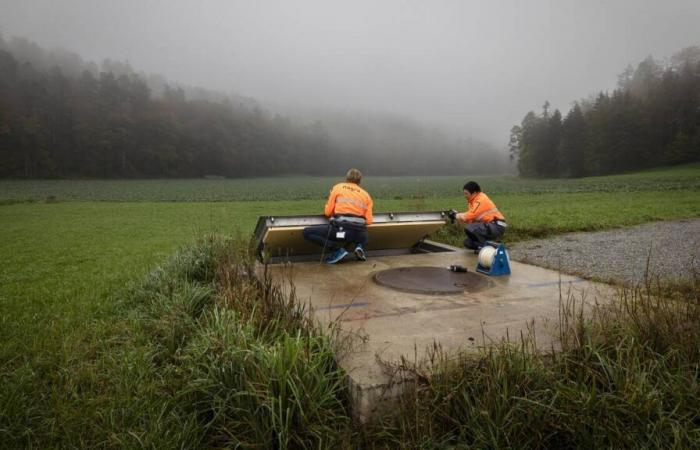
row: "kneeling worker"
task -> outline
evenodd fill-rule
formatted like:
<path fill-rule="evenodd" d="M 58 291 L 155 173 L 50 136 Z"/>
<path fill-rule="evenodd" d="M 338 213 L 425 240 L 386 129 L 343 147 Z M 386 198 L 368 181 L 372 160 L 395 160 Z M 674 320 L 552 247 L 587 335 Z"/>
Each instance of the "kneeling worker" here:
<path fill-rule="evenodd" d="M 344 246 L 349 243 L 355 244 L 354 252 L 358 260 L 366 260 L 364 246 L 368 239 L 366 226 L 371 224 L 373 220 L 373 201 L 369 194 L 359 186 L 362 176 L 361 172 L 356 169 L 350 169 L 346 175 L 346 182 L 336 184 L 331 191 L 325 207 L 325 215 L 330 219 L 328 225 L 321 225 L 306 227 L 303 232 L 304 238 L 321 246 L 333 252 L 325 261 L 331 264 L 339 262 L 349 253 Z"/>
<path fill-rule="evenodd" d="M 503 214 L 498 210 L 493 202 L 485 193 L 481 192 L 480 186 L 475 181 L 468 181 L 463 188 L 468 208 L 466 213 L 459 213 L 453 212 L 451 218 L 456 218 L 459 222 L 467 224 L 464 229 L 466 236 L 464 243 L 465 247 L 476 251 L 480 249 L 487 240 L 499 240 L 503 235 L 507 226 Z"/>

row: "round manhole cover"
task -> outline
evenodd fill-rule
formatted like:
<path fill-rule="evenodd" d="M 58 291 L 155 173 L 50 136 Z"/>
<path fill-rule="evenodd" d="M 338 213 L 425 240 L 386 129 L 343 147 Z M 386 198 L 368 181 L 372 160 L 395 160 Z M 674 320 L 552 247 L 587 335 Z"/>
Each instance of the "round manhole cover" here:
<path fill-rule="evenodd" d="M 437 295 L 455 294 L 465 292 L 476 292 L 490 287 L 491 281 L 484 276 L 471 272 L 462 273 L 450 271 L 446 268 L 436 267 L 404 267 L 385 270 L 376 273 L 373 278 L 375 282 L 381 285 L 401 291 L 415 293 Z"/>

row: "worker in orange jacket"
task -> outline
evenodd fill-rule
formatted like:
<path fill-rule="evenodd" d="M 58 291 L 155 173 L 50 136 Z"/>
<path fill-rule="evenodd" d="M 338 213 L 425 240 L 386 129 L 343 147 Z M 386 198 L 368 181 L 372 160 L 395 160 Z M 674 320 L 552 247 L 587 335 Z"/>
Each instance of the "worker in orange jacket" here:
<path fill-rule="evenodd" d="M 337 184 L 332 188 L 325 207 L 324 213 L 329 219 L 329 224 L 306 227 L 303 232 L 304 238 L 333 252 L 325 261 L 332 264 L 342 260 L 349 253 L 345 247 L 349 243 L 354 245 L 354 252 L 358 260 L 365 261 L 366 257 L 364 247 L 368 240 L 366 226 L 371 224 L 373 220 L 373 201 L 370 195 L 359 186 L 362 178 L 361 172 L 357 169 L 350 169 L 346 175 L 346 182 Z"/>
<path fill-rule="evenodd" d="M 504 234 L 507 226 L 504 215 L 501 213 L 493 202 L 486 194 L 482 192 L 480 187 L 475 181 L 470 181 L 463 186 L 464 195 L 467 201 L 467 211 L 464 213 L 451 212 L 451 218 L 467 225 L 464 229 L 466 236 L 464 243 L 464 247 L 477 251 L 482 247 L 487 240 L 499 240 Z"/>

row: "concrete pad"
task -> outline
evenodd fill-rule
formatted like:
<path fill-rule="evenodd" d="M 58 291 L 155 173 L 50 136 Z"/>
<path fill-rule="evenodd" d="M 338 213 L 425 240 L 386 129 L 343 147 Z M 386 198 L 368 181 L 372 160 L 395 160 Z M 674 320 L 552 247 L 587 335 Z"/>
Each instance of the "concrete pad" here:
<path fill-rule="evenodd" d="M 477 264 L 477 256 L 469 251 L 456 249 L 452 252 L 375 257 L 361 263 L 350 256 L 340 264 L 330 265 L 314 262 L 273 265 L 268 268 L 272 277 L 285 286 L 292 279 L 298 300 L 309 303 L 316 318 L 325 326 L 336 320 L 344 335 L 359 336 L 358 343 L 339 363 L 350 375 L 356 417 L 363 421 L 370 416 L 383 399 L 392 394 L 390 380 L 379 361 L 396 362 L 403 356 L 412 361 L 424 359 L 427 350 L 438 342 L 447 353 L 461 349 L 476 349 L 482 345 L 501 341 L 508 334 L 512 340 L 519 340 L 521 333 L 535 332 L 539 347 L 548 348 L 555 344 L 560 314 L 560 299 L 571 292 L 579 301 L 583 297 L 590 303 L 610 293 L 609 287 L 547 269 L 511 261 L 512 275 L 497 277 L 477 274 L 487 279 L 488 284 L 480 290 L 447 295 L 431 295 L 401 292 L 380 285 L 373 281 L 374 274 L 385 269 L 420 266 L 446 267 L 458 263 L 473 271 Z"/>

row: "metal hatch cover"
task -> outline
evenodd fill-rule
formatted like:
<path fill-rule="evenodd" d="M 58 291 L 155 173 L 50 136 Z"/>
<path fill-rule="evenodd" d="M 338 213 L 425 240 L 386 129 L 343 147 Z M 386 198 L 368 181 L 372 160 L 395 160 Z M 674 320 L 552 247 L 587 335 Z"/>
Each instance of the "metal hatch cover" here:
<path fill-rule="evenodd" d="M 434 211 L 432 212 L 413 212 L 379 213 L 375 214 L 373 224 L 368 226 L 369 241 L 367 245 L 367 250 L 409 249 L 422 241 L 425 237 L 441 228 L 447 222 L 444 212 Z M 308 226 L 327 224 L 329 219 L 319 214 L 309 216 L 300 216 L 260 217 L 257 224 L 254 238 L 259 259 L 263 260 L 263 254 L 273 257 L 286 257 L 317 254 L 321 253 L 321 248 L 308 242 L 303 239 L 303 229 Z"/>
<path fill-rule="evenodd" d="M 492 283 L 487 277 L 472 272 L 460 273 L 451 271 L 443 267 L 420 266 L 416 267 L 402 267 L 384 270 L 374 274 L 373 279 L 377 284 L 403 292 L 432 295 L 442 295 L 459 294 L 465 292 L 471 293 L 480 291 L 491 287 Z"/>

